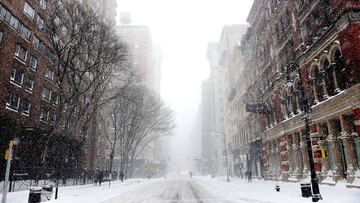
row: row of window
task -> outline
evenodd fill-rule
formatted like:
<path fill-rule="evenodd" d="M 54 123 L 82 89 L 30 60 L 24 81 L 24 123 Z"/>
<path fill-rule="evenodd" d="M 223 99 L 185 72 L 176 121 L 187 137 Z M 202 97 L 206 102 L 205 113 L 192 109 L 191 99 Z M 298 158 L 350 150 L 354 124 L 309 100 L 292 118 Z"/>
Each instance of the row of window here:
<path fill-rule="evenodd" d="M 6 108 L 10 110 L 18 112 L 20 110 L 22 111 L 20 112 L 24 115 L 29 116 L 30 114 L 31 107 L 31 103 L 28 99 L 24 98 L 22 104 L 22 108 L 20 109 L 19 110 L 20 106 L 20 97 L 18 94 L 14 93 L 10 93 L 7 98 L 6 103 Z M 54 123 L 56 117 L 54 112 L 50 112 L 48 109 L 44 108 L 42 108 L 40 114 L 40 120 L 44 122 L 47 122 Z"/>
<path fill-rule="evenodd" d="M 35 16 L 35 9 L 30 5 L 26 2 L 25 1 L 24 8 L 23 13 L 24 11 L 24 13 L 29 19 L 33 21 Z M 41 30 L 42 30 L 44 25 L 44 21 L 43 18 L 42 18 L 38 15 L 36 19 L 36 26 Z M 46 1 L 45 3 L 45 8 L 46 6 Z"/>
<path fill-rule="evenodd" d="M 33 44 L 35 47 L 37 49 L 47 58 L 52 61 L 55 57 L 54 53 L 38 38 L 35 35 L 33 39 Z"/>
<path fill-rule="evenodd" d="M 28 40 L 30 39 L 30 37 L 31 33 L 29 29 L 24 26 L 15 16 L 11 14 L 9 10 L 8 10 L 0 4 L 0 18 L 4 20 L 6 22 L 17 31 L 19 32 L 21 36 L 22 36 Z"/>
<path fill-rule="evenodd" d="M 20 96 L 18 94 L 10 93 L 7 98 L 6 103 L 6 108 L 14 111 L 18 112 L 20 103 Z M 31 106 L 31 102 L 27 99 L 25 98 L 23 101 L 22 110 L 22 114 L 27 115 L 27 117 L 30 113 Z"/>
<path fill-rule="evenodd" d="M 31 55 L 30 54 L 29 58 L 27 57 L 28 53 L 28 51 L 24 49 L 24 48 L 17 44 L 15 54 L 16 58 L 21 59 L 19 60 L 26 64 L 26 60 L 30 68 L 34 71 L 36 71 L 37 66 L 38 62 L 38 60 L 35 56 Z M 46 73 L 45 74 L 45 78 L 53 82 L 55 77 L 54 76 L 54 72 L 52 69 L 48 68 Z"/>
<path fill-rule="evenodd" d="M 20 87 L 21 87 L 24 82 L 24 73 L 15 68 L 12 71 L 10 78 L 10 82 Z M 25 83 L 25 87 L 26 91 L 31 92 L 33 91 L 34 85 L 34 80 L 30 77 L 26 79 Z M 45 87 L 42 95 L 43 100 L 50 102 L 51 100 L 52 91 L 49 89 Z M 53 76 L 53 72 L 49 69 L 50 71 L 47 72 L 48 75 L 51 75 L 45 77 L 51 77 Z M 58 102 L 58 98 L 56 97 L 55 96 L 54 104 L 57 104 Z"/>

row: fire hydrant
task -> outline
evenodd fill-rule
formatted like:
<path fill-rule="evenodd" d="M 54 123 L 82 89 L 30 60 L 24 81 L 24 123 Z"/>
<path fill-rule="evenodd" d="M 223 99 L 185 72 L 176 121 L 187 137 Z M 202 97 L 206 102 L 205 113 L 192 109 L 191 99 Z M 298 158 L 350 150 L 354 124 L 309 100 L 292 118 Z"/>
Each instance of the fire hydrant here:
<path fill-rule="evenodd" d="M 275 187 L 275 188 L 278 193 L 280 191 L 280 187 L 277 183 Z"/>

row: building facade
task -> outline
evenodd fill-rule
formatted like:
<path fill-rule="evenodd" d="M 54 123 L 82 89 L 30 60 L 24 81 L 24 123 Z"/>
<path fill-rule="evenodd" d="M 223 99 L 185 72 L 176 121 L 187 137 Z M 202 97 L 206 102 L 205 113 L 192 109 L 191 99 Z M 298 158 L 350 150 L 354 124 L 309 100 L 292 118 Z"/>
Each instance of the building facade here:
<path fill-rule="evenodd" d="M 58 100 L 56 83 L 52 66 L 50 45 L 48 39 L 44 31 L 45 28 L 46 12 L 52 1 L 41 0 L 37 1 L 33 0 L 24 0 L 14 1 L 6 0 L 0 2 L 0 62 L 1 66 L 0 75 L 0 114 L 2 122 L 1 126 L 3 134 L 1 142 L 1 152 L 3 154 L 9 140 L 20 133 L 20 127 L 22 135 L 18 151 L 20 153 L 22 147 L 24 154 L 18 154 L 19 157 L 28 153 L 25 149 L 31 147 L 25 145 L 33 142 L 28 137 L 36 137 L 37 140 L 45 139 L 42 135 L 44 130 L 53 124 L 55 117 L 55 109 L 57 108 Z M 93 128 L 95 138 L 90 140 L 87 145 L 91 145 L 88 150 L 86 161 L 86 168 L 95 168 L 94 164 L 102 162 L 97 160 L 97 156 L 101 147 L 98 143 L 99 139 L 99 135 Z M 40 151 L 33 151 L 34 156 L 40 155 Z M 79 133 L 76 133 L 75 140 L 79 140 Z M 26 168 L 26 160 L 20 160 Z M 79 146 L 74 147 L 80 150 Z M 73 142 L 70 138 L 69 142 Z"/>
<path fill-rule="evenodd" d="M 239 146 L 234 144 L 236 140 L 237 144 L 240 131 L 239 125 L 239 119 L 241 118 L 239 105 L 240 105 L 242 95 L 237 94 L 241 85 L 239 76 L 242 69 L 241 62 L 240 47 L 240 43 L 242 36 L 246 31 L 248 25 L 228 25 L 223 27 L 222 33 L 219 42 L 215 43 L 210 43 L 208 46 L 207 55 L 210 65 L 210 78 L 213 88 L 213 92 L 214 102 L 213 106 L 214 110 L 214 123 L 211 129 L 215 131 L 211 134 L 214 138 L 215 146 L 216 169 L 218 175 L 223 175 L 227 173 L 231 175 L 240 175 L 242 170 L 240 161 Z"/>
<path fill-rule="evenodd" d="M 242 41 L 242 48 L 250 86 L 247 92 L 248 100 L 260 103 L 265 106 L 265 111 L 251 116 L 249 127 L 259 133 L 258 137 L 261 141 L 261 146 L 264 176 L 268 179 L 299 180 L 309 176 L 309 167 L 304 128 L 302 100 L 299 89 L 299 84 L 303 82 L 305 89 L 305 97 L 311 102 L 311 139 L 316 171 L 322 183 L 335 183 L 341 179 L 345 179 L 351 184 L 359 175 L 359 113 L 360 83 L 359 52 L 359 11 L 360 5 L 358 1 L 351 1 L 337 0 L 329 1 L 315 0 L 289 1 L 275 0 L 269 1 L 255 0 L 248 18 L 250 28 Z M 297 71 L 289 72 L 287 68 L 290 62 L 294 62 L 299 66 L 301 75 L 297 75 Z"/>

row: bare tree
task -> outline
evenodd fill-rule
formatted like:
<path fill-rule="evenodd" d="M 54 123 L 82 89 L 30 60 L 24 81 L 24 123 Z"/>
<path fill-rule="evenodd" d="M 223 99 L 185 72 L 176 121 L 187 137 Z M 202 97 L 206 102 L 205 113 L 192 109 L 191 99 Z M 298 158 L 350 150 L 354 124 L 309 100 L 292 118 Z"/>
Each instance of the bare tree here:
<path fill-rule="evenodd" d="M 58 166 L 64 163 L 62 155 L 56 158 L 47 156 L 50 150 L 49 143 L 54 137 L 63 135 L 72 136 L 83 136 L 82 141 L 84 145 L 86 135 L 90 122 L 98 113 L 100 107 L 115 97 L 119 93 L 115 92 L 119 90 L 109 88 L 109 83 L 116 76 L 118 80 L 122 80 L 121 85 L 126 86 L 129 81 L 127 76 L 132 75 L 127 62 L 127 50 L 126 45 L 119 40 L 110 24 L 103 21 L 95 11 L 85 6 L 77 1 L 57 1 L 53 0 L 48 3 L 45 24 L 44 33 L 48 40 L 42 41 L 38 39 L 34 39 L 34 45 L 41 50 L 48 59 L 52 61 L 53 66 L 47 70 L 46 76 L 51 80 L 53 93 L 53 103 L 57 107 L 41 110 L 47 113 L 49 118 L 48 122 L 52 124 L 47 128 L 48 138 L 43 155 L 43 159 L 49 168 L 56 168 L 60 170 Z M 113 95 L 108 98 L 107 95 Z M 111 90 L 111 94 L 107 93 Z"/>
<path fill-rule="evenodd" d="M 172 111 L 165 107 L 158 96 L 154 93 L 141 86 L 136 86 L 127 90 L 126 93 L 116 98 L 109 107 L 109 111 L 103 115 L 109 118 L 106 125 L 104 120 L 104 130 L 109 140 L 110 146 L 110 170 L 112 170 L 112 164 L 115 153 L 120 159 L 120 173 L 127 174 L 132 173 L 129 170 L 134 161 L 149 143 L 163 136 L 170 135 L 174 127 L 173 120 Z"/>

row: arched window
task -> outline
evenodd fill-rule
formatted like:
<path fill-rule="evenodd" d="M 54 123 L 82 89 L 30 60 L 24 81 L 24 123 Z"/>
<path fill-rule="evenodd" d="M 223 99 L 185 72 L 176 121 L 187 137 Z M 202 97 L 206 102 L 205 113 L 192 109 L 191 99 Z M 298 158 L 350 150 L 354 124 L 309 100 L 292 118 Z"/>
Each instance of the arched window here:
<path fill-rule="evenodd" d="M 289 101 L 291 104 L 291 108 L 292 106 L 291 112 L 293 115 L 297 115 L 298 113 L 298 109 L 297 96 L 296 91 L 295 91 L 293 86 L 291 86 L 289 90 Z"/>
<path fill-rule="evenodd" d="M 301 113 L 299 112 L 303 111 L 302 98 L 303 100 L 301 93 L 301 91 L 300 86 L 301 88 L 300 80 L 298 79 L 296 79 L 294 85 L 296 98 L 297 100 L 298 113 Z"/>
<path fill-rule="evenodd" d="M 284 119 L 286 119 L 290 117 L 289 105 L 289 101 L 287 91 L 285 90 L 284 89 L 282 97 L 282 101 L 283 111 Z"/>
<path fill-rule="evenodd" d="M 336 49 L 334 53 L 334 57 L 335 67 L 335 76 L 337 80 L 338 86 L 339 89 L 342 90 L 346 89 L 348 84 L 347 85 L 348 81 L 346 74 L 346 67 L 341 53 L 339 49 Z"/>
<path fill-rule="evenodd" d="M 324 99 L 324 95 L 323 80 L 322 75 L 318 68 L 316 68 L 315 71 L 315 81 L 316 85 L 315 83 L 317 90 L 317 97 L 319 101 L 323 101 Z"/>
<path fill-rule="evenodd" d="M 311 73 L 312 79 L 311 77 L 313 89 L 315 100 L 315 102 L 320 102 L 324 100 L 324 96 L 323 79 L 323 75 L 320 71 L 318 67 L 319 66 L 313 66 L 312 75 Z"/>
<path fill-rule="evenodd" d="M 328 59 L 326 57 L 322 62 L 322 68 L 325 72 L 325 78 L 327 90 L 328 95 L 331 96 L 335 95 L 335 83 L 333 71 L 333 66 L 331 66 Z"/>

